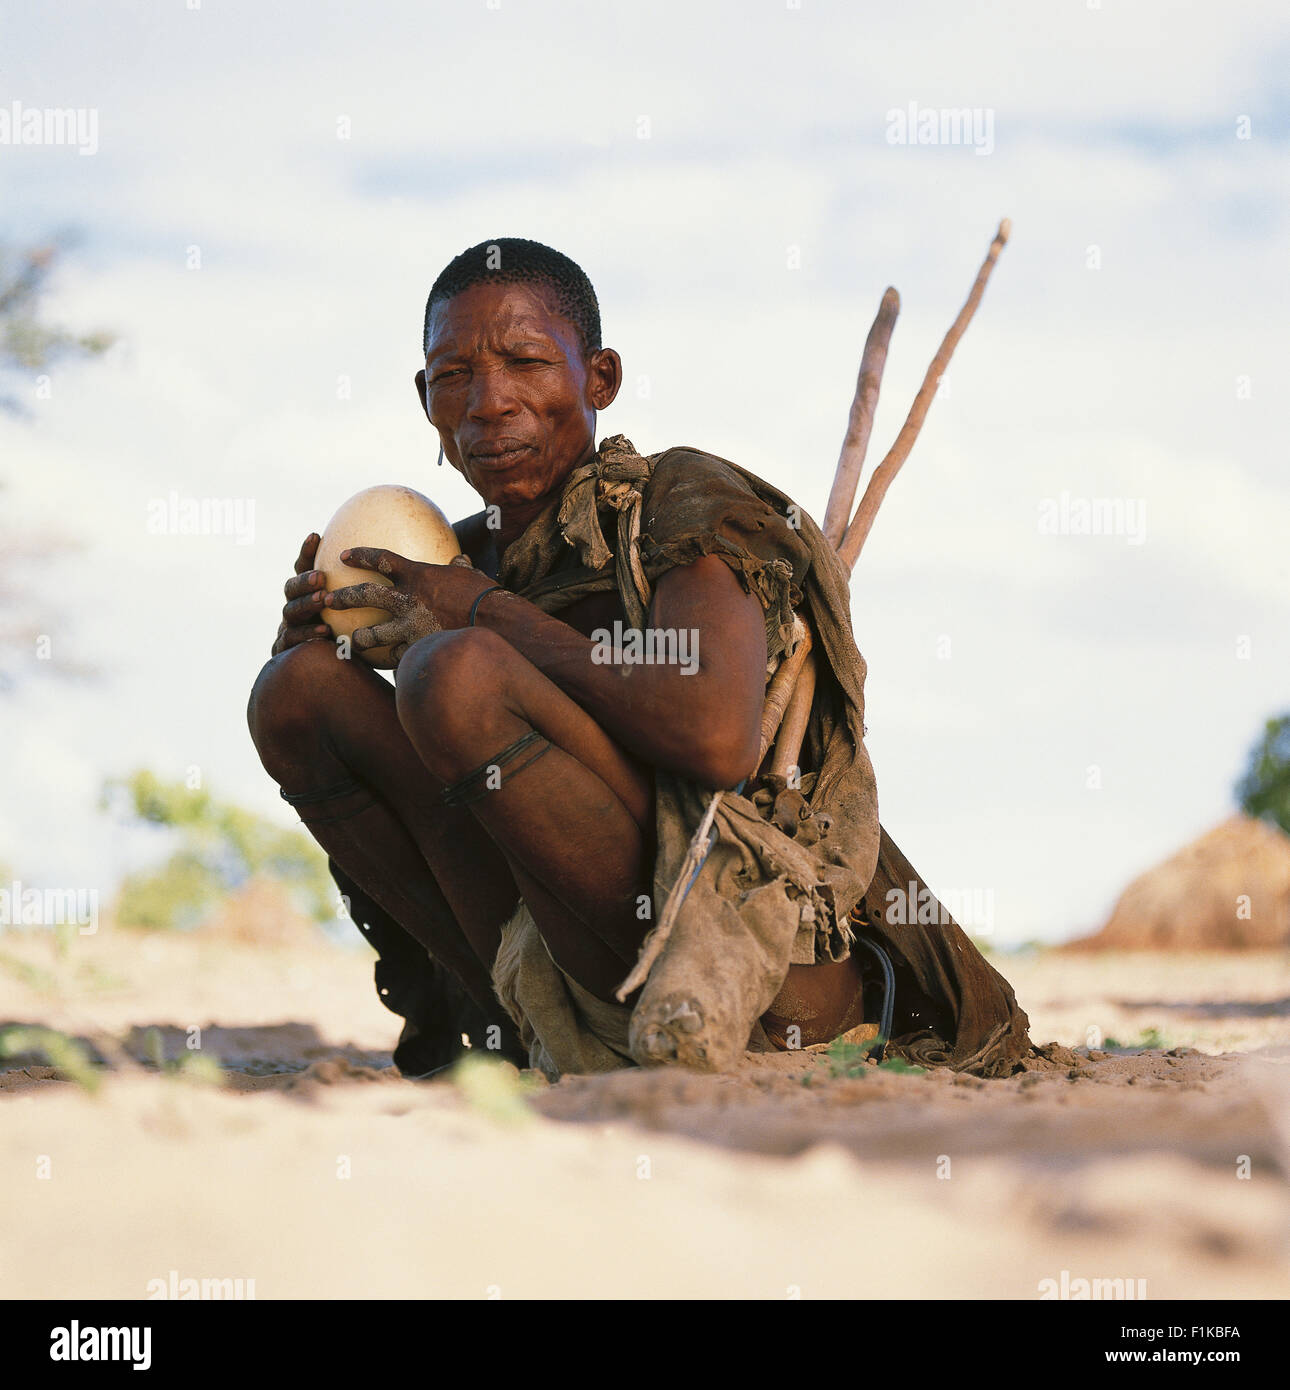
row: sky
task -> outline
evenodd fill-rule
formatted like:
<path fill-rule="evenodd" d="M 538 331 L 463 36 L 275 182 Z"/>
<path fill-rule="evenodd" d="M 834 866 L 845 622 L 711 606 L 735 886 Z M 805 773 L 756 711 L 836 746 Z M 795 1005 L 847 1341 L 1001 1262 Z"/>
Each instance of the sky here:
<path fill-rule="evenodd" d="M 822 516 L 867 330 L 887 284 L 902 295 L 871 447 L 870 469 L 887 449 L 1003 215 L 1013 236 L 854 574 L 852 619 L 869 670 L 865 711 L 884 824 L 937 892 L 972 906 L 964 926 L 1001 944 L 1077 936 L 1101 924 L 1128 879 L 1233 812 L 1233 787 L 1265 719 L 1290 707 L 1285 408 L 1290 210 L 1290 20 L 1276 3 L 931 3 L 899 7 L 829 0 L 653 3 L 456 0 L 450 3 L 69 3 L 0 7 L 0 241 L 15 247 L 74 232 L 45 309 L 54 322 L 118 335 L 106 356 L 7 381 L 26 414 L 0 417 L 2 524 L 37 552 L 18 563 L 49 652 L 10 657 L 0 858 L 26 884 L 101 890 L 158 851 L 153 837 L 109 824 L 95 807 L 102 780 L 145 765 L 292 824 L 245 733 L 245 696 L 274 638 L 285 580 L 302 539 L 360 487 L 398 481 L 427 492 L 454 517 L 478 510 L 473 492 L 447 468 L 413 394 L 425 294 L 441 267 L 468 244 L 507 234 L 549 242 L 583 264 L 599 293 L 606 340 L 624 356 L 625 387 L 598 424 L 648 452 L 687 443 L 739 462 Z M 17 143 L 15 115 L 52 108 L 79 113 L 71 143 Z M 163 520 L 202 500 L 231 509 L 237 534 L 182 534 Z M 1081 533 L 1078 518 L 1096 498 L 1108 504 L 1109 533 Z"/>

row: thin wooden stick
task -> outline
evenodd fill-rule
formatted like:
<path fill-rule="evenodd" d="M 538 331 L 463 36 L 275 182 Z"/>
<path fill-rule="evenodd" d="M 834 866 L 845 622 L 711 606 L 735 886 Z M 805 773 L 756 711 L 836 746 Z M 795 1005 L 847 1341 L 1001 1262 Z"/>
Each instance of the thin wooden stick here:
<path fill-rule="evenodd" d="M 899 436 L 869 481 L 856 513 L 837 548 L 846 568 L 853 569 L 885 494 L 915 443 L 948 362 L 981 301 L 987 281 L 1011 231 L 1010 219 L 1003 218 L 967 299 L 933 359 Z M 771 769 L 784 775 L 798 760 L 807 720 L 800 717 L 800 729 L 793 717 L 799 710 L 798 694 L 795 690 L 780 730 Z M 839 493 L 843 469 L 849 462 L 845 445 L 829 503 Z M 882 308 L 866 345 L 865 359 L 882 317 Z M 858 383 L 854 415 L 862 392 Z M 813 694 L 814 664 L 809 669 Z M 805 683 L 808 671 L 804 671 L 798 685 Z M 809 697 L 804 709 L 809 716 Z M 826 538 L 833 539 L 825 529 Z"/>
<path fill-rule="evenodd" d="M 645 980 L 669 938 L 696 869 L 702 864 L 708 851 L 712 822 L 723 794 L 719 791 L 713 794 L 700 825 L 692 838 L 680 871 L 664 905 L 657 928 L 644 942 L 635 967 L 615 993 L 620 1002 Z M 800 633 L 792 654 L 781 662 L 767 690 L 763 714 L 761 738 L 757 766 L 761 765 L 791 704 L 795 691 L 803 688 L 798 676 L 808 660 L 813 642 L 811 628 L 799 617 Z M 809 684 L 815 685 L 813 673 Z"/>
<path fill-rule="evenodd" d="M 980 302 L 986 283 L 1011 230 L 1010 219 L 1002 221 L 968 298 L 934 358 L 899 436 L 871 479 L 855 516 L 839 544 L 828 528 L 837 500 L 849 486 L 842 510 L 844 516 L 857 486 L 875 410 L 890 335 L 899 311 L 899 297 L 894 288 L 887 289 L 866 343 L 849 422 L 825 518 L 824 534 L 837 548 L 848 569 L 854 566 L 887 489 L 913 446 L 948 361 Z M 768 688 L 763 717 L 760 765 L 773 738 L 777 742 L 770 772 L 785 776 L 798 759 L 808 723 L 817 676 L 809 625 L 790 658 L 784 660 Z M 657 928 L 645 939 L 635 967 L 615 993 L 620 1003 L 645 981 L 670 937 L 682 905 L 711 847 L 713 821 L 724 792 L 713 793 L 666 901 Z"/>
<path fill-rule="evenodd" d="M 780 729 L 770 769 L 770 774 L 787 777 L 791 768 L 796 765 L 808 723 L 816 684 L 817 669 L 815 658 L 810 656 L 801 669 Z"/>
<path fill-rule="evenodd" d="M 900 310 L 900 297 L 895 287 L 887 287 L 864 347 L 846 433 L 840 453 L 821 529 L 835 549 L 843 539 L 861 475 L 871 432 L 891 335 Z"/>
<path fill-rule="evenodd" d="M 665 903 L 657 928 L 645 939 L 635 966 L 627 978 L 617 989 L 615 996 L 620 1003 L 644 982 L 671 934 L 681 906 L 698 871 L 702 866 L 711 847 L 710 838 L 712 824 L 724 792 L 719 790 L 713 793 L 699 826 L 692 838 L 679 873 Z"/>
<path fill-rule="evenodd" d="M 777 734 L 788 706 L 800 671 L 813 645 L 811 629 L 798 617 L 802 632 L 791 655 L 782 660 L 766 691 L 762 721 L 760 745 L 756 766 L 759 768 Z"/>
<path fill-rule="evenodd" d="M 871 478 L 855 514 L 838 548 L 840 557 L 849 570 L 853 568 L 871 528 L 882 500 L 918 436 L 939 383 L 957 343 L 970 322 L 982 297 L 991 272 L 1010 234 L 1010 220 L 1005 218 L 1000 225 L 967 299 L 933 359 L 905 422 L 895 442 Z"/>

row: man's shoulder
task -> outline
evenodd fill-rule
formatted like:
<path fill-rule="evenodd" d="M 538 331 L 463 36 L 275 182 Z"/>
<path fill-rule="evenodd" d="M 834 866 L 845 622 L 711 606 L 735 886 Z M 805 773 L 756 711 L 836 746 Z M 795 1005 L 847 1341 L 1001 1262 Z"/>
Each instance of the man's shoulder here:
<path fill-rule="evenodd" d="M 698 536 L 721 536 L 720 549 L 745 552 L 751 564 L 777 559 L 788 560 L 799 582 L 810 566 L 810 552 L 798 528 L 800 509 L 792 500 L 757 475 L 723 457 L 691 445 L 679 445 L 648 456 L 652 465 L 651 477 L 642 490 L 641 530 L 656 551 Z"/>
<path fill-rule="evenodd" d="M 719 470 L 727 470 L 737 476 L 742 470 L 729 460 L 705 450 L 689 444 L 680 444 L 657 452 L 649 456 L 655 471 L 661 468 L 672 469 L 692 465 Z"/>
<path fill-rule="evenodd" d="M 696 477 L 723 478 L 730 482 L 741 483 L 746 479 L 757 481 L 751 474 L 729 460 L 693 445 L 681 444 L 646 454 L 638 450 L 627 436 L 620 434 L 604 438 L 597 450 L 601 467 L 612 471 L 612 476 L 624 476 L 619 470 L 626 470 L 626 476 L 641 477 L 640 468 L 644 464 L 644 485 L 663 480 L 670 481 Z"/>
<path fill-rule="evenodd" d="M 728 459 L 693 445 L 681 444 L 642 456 L 627 437 L 619 434 L 604 441 L 599 451 L 604 460 L 630 466 L 643 460 L 648 466 L 648 476 L 640 485 L 644 503 L 642 525 L 646 531 L 664 525 L 681 515 L 689 526 L 701 515 L 716 521 L 724 516 L 742 527 L 761 529 L 775 516 L 782 522 L 802 511 L 793 499 L 757 474 Z"/>
<path fill-rule="evenodd" d="M 678 487 L 688 490 L 698 487 L 715 487 L 743 494 L 755 494 L 761 480 L 730 460 L 692 445 L 683 444 L 671 447 L 649 456 L 652 467 L 650 482 L 656 490 L 663 491 Z"/>
<path fill-rule="evenodd" d="M 730 460 L 692 445 L 677 445 L 650 456 L 653 465 L 650 492 L 660 500 L 673 493 L 684 495 L 702 491 L 755 502 L 757 506 L 784 515 L 800 510 L 793 499 L 758 474 Z"/>
<path fill-rule="evenodd" d="M 644 522 L 679 508 L 691 508 L 706 498 L 707 508 L 719 505 L 719 499 L 753 500 L 757 496 L 739 468 L 728 460 L 692 445 L 677 445 L 649 456 L 650 475 L 642 490 L 645 506 Z"/>

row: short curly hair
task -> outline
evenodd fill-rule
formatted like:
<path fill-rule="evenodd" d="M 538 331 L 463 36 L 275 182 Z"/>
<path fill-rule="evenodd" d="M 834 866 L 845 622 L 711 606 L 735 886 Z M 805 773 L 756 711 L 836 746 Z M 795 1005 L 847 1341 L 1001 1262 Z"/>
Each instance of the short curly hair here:
<path fill-rule="evenodd" d="M 436 278 L 426 303 L 423 333 L 423 353 L 428 353 L 432 308 L 479 284 L 522 284 L 540 286 L 551 291 L 556 308 L 577 330 L 585 356 L 601 348 L 601 325 L 598 301 L 588 276 L 572 259 L 543 244 L 522 238 L 498 238 L 478 243 L 455 257 Z"/>

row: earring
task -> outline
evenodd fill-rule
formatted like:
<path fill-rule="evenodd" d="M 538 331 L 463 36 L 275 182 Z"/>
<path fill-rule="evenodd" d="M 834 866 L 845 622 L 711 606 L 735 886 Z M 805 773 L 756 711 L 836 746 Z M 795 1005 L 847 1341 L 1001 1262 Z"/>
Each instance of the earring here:
<path fill-rule="evenodd" d="M 444 450 L 441 442 L 439 449 L 438 458 L 438 466 L 442 466 L 444 462 Z"/>

